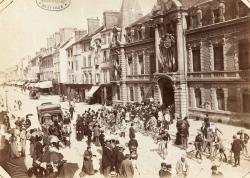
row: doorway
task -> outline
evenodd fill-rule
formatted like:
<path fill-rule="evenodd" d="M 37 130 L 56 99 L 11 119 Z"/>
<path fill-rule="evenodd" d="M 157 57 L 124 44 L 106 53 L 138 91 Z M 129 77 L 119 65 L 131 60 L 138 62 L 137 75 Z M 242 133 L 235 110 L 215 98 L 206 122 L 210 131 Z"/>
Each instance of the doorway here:
<path fill-rule="evenodd" d="M 174 90 L 173 85 L 171 80 L 165 77 L 160 79 L 159 78 L 158 82 L 160 89 L 162 98 L 162 102 L 165 107 L 168 107 L 174 105 Z"/>

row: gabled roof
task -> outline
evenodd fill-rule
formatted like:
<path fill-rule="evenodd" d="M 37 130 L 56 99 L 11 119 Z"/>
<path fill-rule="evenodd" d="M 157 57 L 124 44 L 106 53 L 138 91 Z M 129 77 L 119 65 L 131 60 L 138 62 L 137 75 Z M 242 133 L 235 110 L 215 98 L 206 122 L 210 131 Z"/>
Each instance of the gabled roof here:
<path fill-rule="evenodd" d="M 88 34 L 81 39 L 74 43 L 76 43 L 82 41 L 91 39 L 92 37 L 93 36 L 98 33 L 102 31 L 105 27 L 103 24 L 101 27 L 96 30 L 96 31 L 91 34 Z"/>
<path fill-rule="evenodd" d="M 151 12 L 146 15 L 140 18 L 128 26 L 129 27 L 131 27 L 137 24 L 144 23 L 148 21 L 152 18 L 152 12 Z"/>

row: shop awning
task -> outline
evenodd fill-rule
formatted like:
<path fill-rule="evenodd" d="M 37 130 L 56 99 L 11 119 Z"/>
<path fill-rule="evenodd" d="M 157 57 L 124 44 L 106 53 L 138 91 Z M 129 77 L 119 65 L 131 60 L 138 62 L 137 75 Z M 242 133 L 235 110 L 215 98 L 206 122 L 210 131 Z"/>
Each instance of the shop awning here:
<path fill-rule="evenodd" d="M 92 86 L 90 90 L 87 92 L 85 96 L 90 98 L 91 97 L 93 96 L 96 91 L 101 87 L 99 86 Z"/>
<path fill-rule="evenodd" d="M 42 81 L 44 82 L 39 82 L 37 88 L 45 89 L 48 88 L 52 88 L 53 86 L 52 81 Z"/>

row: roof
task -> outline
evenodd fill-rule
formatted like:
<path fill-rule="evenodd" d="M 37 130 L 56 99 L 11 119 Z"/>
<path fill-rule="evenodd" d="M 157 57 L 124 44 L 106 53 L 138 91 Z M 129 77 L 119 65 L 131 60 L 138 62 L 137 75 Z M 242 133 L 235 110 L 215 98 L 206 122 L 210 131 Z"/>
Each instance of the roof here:
<path fill-rule="evenodd" d="M 148 21 L 152 18 L 152 12 L 151 12 L 146 15 L 140 18 L 128 26 L 129 27 L 131 27 L 137 24 L 144 23 Z"/>
<path fill-rule="evenodd" d="M 37 107 L 37 109 L 39 112 L 43 112 L 55 110 L 61 110 L 61 108 L 60 104 L 46 103 L 45 103 L 41 104 L 41 105 Z"/>
<path fill-rule="evenodd" d="M 100 32 L 104 29 L 105 26 L 103 25 L 94 32 L 92 34 L 88 34 L 82 38 L 83 39 L 76 41 L 79 42 L 85 40 L 91 39 L 91 37 Z"/>

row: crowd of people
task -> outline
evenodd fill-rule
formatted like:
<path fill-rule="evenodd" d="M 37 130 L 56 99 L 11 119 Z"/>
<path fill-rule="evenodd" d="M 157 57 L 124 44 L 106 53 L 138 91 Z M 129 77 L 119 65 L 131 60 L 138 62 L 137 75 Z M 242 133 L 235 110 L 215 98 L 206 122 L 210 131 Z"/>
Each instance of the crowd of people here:
<path fill-rule="evenodd" d="M 44 158 L 46 154 L 53 152 L 57 154 L 58 150 L 70 145 L 71 134 L 73 129 L 72 126 L 75 125 L 75 132 L 76 140 L 80 142 L 86 140 L 87 149 L 84 151 L 83 160 L 80 176 L 91 175 L 95 175 L 98 171 L 105 177 L 131 178 L 140 175 L 141 171 L 137 164 L 138 159 L 143 155 L 138 155 L 138 148 L 144 146 L 139 143 L 136 136 L 138 132 L 153 138 L 158 145 L 159 153 L 163 161 L 160 165 L 159 178 L 172 178 L 174 172 L 178 178 L 188 177 L 190 172 L 190 167 L 187 160 L 190 155 L 189 149 L 192 145 L 195 147 L 193 158 L 199 160 L 206 158 L 213 160 L 217 159 L 218 154 L 220 160 L 226 162 L 232 161 L 234 166 L 240 166 L 241 154 L 248 155 L 247 147 L 249 136 L 244 130 L 241 130 L 233 136 L 231 147 L 229 150 L 230 156 L 228 154 L 223 138 L 223 133 L 215 124 L 211 122 L 208 115 L 203 120 L 201 127 L 193 141 L 189 139 L 190 135 L 189 133 L 190 125 L 188 117 L 182 119 L 174 115 L 174 106 L 166 107 L 154 102 L 137 103 L 124 105 L 116 105 L 112 107 L 103 107 L 97 110 L 88 109 L 81 114 L 77 114 L 74 121 L 75 110 L 73 105 L 70 105 L 68 112 L 64 113 L 63 117 L 49 115 L 45 116 L 40 129 L 30 129 L 31 123 L 28 115 L 24 118 L 6 115 L 4 120 L 8 130 L 13 129 L 9 142 L 11 150 L 10 156 L 14 159 L 25 155 L 25 146 L 29 141 L 30 147 L 29 153 L 33 160 L 33 166 L 28 172 L 29 175 L 34 174 L 38 177 L 53 177 L 57 177 L 64 162 L 63 156 L 53 161 L 45 161 Z M 166 161 L 166 156 L 169 154 L 168 147 L 172 140 L 174 145 L 187 153 L 182 155 L 175 165 L 175 171 L 172 171 L 172 163 Z M 99 168 L 93 165 L 93 160 L 97 155 L 92 153 L 93 145 L 101 149 L 101 160 Z M 211 166 L 211 177 L 223 177 L 223 173 L 219 169 L 217 165 Z M 176 127 L 177 132 L 173 134 L 169 131 L 170 127 Z M 21 107 L 16 100 L 17 109 L 21 110 Z M 125 139 L 126 143 L 122 143 L 119 137 Z M 116 138 L 111 138 L 110 135 L 116 135 Z M 10 125 L 14 120 L 14 126 Z M 231 158 L 233 154 L 234 162 Z M 19 142 L 21 146 L 20 150 Z"/>

